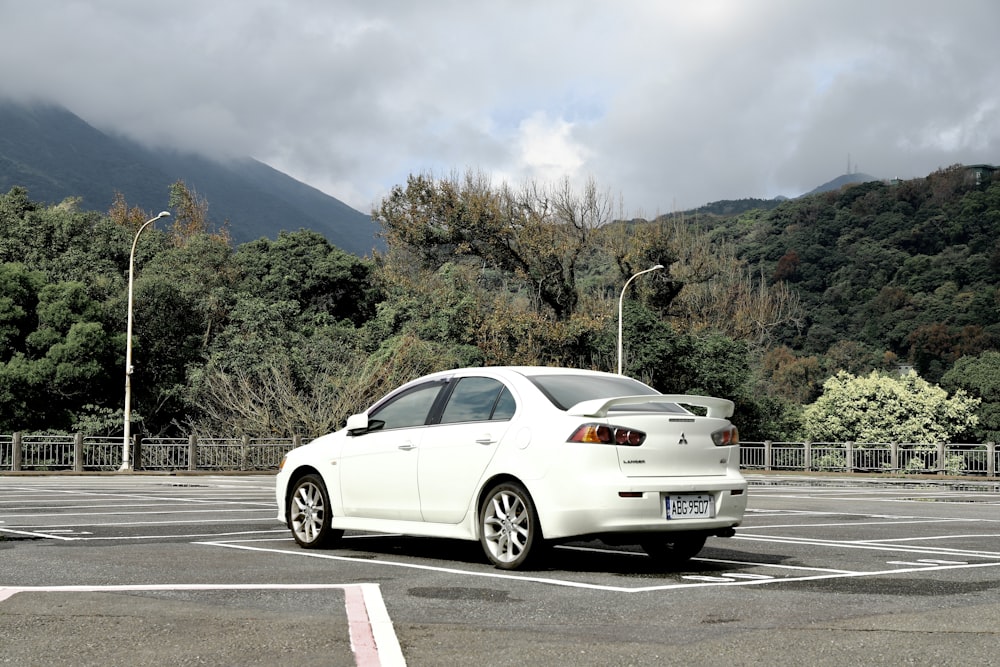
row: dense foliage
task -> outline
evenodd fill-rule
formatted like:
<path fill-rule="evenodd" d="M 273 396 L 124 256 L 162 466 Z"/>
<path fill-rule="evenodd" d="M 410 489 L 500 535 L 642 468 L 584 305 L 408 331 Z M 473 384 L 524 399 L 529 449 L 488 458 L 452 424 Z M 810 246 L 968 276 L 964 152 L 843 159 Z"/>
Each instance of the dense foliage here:
<path fill-rule="evenodd" d="M 877 354 L 913 365 L 920 375 L 935 383 L 959 358 L 996 348 L 1000 342 L 1000 180 L 959 165 L 920 179 L 891 183 L 874 181 L 784 203 L 770 211 L 754 211 L 723 220 L 702 218 L 694 223 L 711 227 L 711 237 L 734 244 L 740 257 L 761 268 L 772 282 L 785 282 L 800 296 L 805 316 L 798 326 L 784 329 L 781 341 L 803 355 L 842 354 L 849 344 L 856 363 Z"/>
<path fill-rule="evenodd" d="M 804 411 L 804 432 L 809 439 L 820 441 L 856 441 L 870 443 L 929 443 L 948 442 L 972 428 L 979 422 L 975 412 L 980 400 L 968 397 L 962 389 L 950 398 L 945 390 L 920 378 L 913 371 L 899 378 L 874 371 L 866 377 L 856 377 L 844 371 L 825 381 L 823 395 Z"/>
<path fill-rule="evenodd" d="M 942 377 L 941 386 L 949 391 L 964 391 L 979 398 L 981 403 L 977 412 L 978 425 L 970 439 L 981 441 L 1000 442 L 1000 351 L 986 351 L 980 355 L 963 357 Z"/>
<path fill-rule="evenodd" d="M 659 263 L 666 267 L 633 281 L 621 301 L 625 372 L 668 392 L 703 393 L 733 399 L 744 439 L 787 439 L 821 434 L 816 403 L 828 379 L 843 371 L 859 377 L 909 366 L 929 381 L 980 400 L 977 417 L 960 427 L 965 439 L 994 440 L 1000 432 L 997 343 L 1000 338 L 1000 181 L 968 179 L 968 170 L 958 167 L 900 184 L 870 183 L 727 215 L 703 213 L 628 221 L 592 183 L 585 188 L 493 185 L 480 173 L 442 179 L 420 174 L 393 189 L 372 214 L 382 228 L 386 251 L 366 260 L 339 250 L 318 234 L 303 230 L 236 246 L 207 219 L 207 204 L 178 182 L 168 191 L 172 217 L 135 236 L 149 213 L 131 208 L 119 197 L 108 214 L 81 211 L 72 199 L 55 206 L 39 205 L 18 187 L 0 197 L 0 430 L 62 430 L 111 435 L 122 433 L 128 253 L 135 242 L 132 408 L 139 432 L 313 436 L 328 431 L 390 387 L 433 369 L 486 364 L 549 364 L 615 370 L 620 288 L 635 273 Z M 955 427 L 926 437 L 958 437 Z"/>

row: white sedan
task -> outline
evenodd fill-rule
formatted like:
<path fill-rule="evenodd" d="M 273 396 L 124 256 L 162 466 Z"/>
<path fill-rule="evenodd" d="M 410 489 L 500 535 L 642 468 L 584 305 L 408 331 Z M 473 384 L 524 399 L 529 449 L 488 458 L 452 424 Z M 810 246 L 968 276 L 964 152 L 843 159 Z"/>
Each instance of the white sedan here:
<path fill-rule="evenodd" d="M 600 372 L 546 367 L 484 367 L 437 372 L 405 384 L 362 413 L 347 418 L 346 426 L 287 453 L 276 479 L 277 518 L 288 525 L 296 542 L 304 548 L 330 547 L 348 530 L 479 540 L 489 561 L 501 569 L 519 568 L 554 542 L 597 537 L 609 544 L 640 544 L 649 555 L 673 567 L 698 554 L 709 536 L 731 537 L 745 513 L 747 484 L 739 469 L 738 431 L 729 420 L 734 403 L 720 398 L 663 394 L 632 378 Z"/>

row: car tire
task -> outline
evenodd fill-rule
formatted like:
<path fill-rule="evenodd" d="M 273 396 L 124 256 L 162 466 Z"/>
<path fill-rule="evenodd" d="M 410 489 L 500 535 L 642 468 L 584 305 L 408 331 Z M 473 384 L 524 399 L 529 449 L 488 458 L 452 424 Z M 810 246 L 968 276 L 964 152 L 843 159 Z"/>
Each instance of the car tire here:
<path fill-rule="evenodd" d="M 493 487 L 486 495 L 479 514 L 480 541 L 486 556 L 495 567 L 506 570 L 515 570 L 536 559 L 544 549 L 538 516 L 530 495 L 523 486 L 515 482 L 504 482 Z"/>
<path fill-rule="evenodd" d="M 699 553 L 706 543 L 707 535 L 700 533 L 679 533 L 658 536 L 654 538 L 648 538 L 639 543 L 646 553 L 660 564 L 666 567 L 677 567 L 685 564 Z"/>
<path fill-rule="evenodd" d="M 331 512 L 329 495 L 321 477 L 314 474 L 308 474 L 296 480 L 289 495 L 288 506 L 288 523 L 295 541 L 303 548 L 327 548 L 337 542 L 343 534 L 342 530 L 331 529 Z"/>

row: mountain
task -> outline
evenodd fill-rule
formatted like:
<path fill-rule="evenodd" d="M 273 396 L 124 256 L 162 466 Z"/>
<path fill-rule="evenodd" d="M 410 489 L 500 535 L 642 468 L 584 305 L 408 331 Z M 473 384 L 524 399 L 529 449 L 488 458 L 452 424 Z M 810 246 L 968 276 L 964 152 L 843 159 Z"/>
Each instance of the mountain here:
<path fill-rule="evenodd" d="M 729 216 L 741 214 L 749 210 L 759 209 L 770 210 L 780 205 L 787 198 L 780 197 L 772 199 L 747 198 L 738 200 L 719 200 L 685 212 L 689 215 L 704 214 L 712 214 L 722 216 Z"/>
<path fill-rule="evenodd" d="M 873 176 L 867 174 L 854 172 L 842 175 L 815 188 L 801 196 L 807 196 L 830 191 L 836 191 L 847 185 L 857 184 L 881 180 Z"/>
<path fill-rule="evenodd" d="M 726 243 L 736 255 L 772 284 L 782 283 L 794 294 L 802 313 L 784 331 L 773 330 L 777 340 L 803 356 L 813 355 L 852 358 L 850 370 L 868 369 L 897 360 L 913 366 L 922 378 L 935 382 L 962 356 L 1000 349 L 1000 197 L 1000 169 L 991 165 L 954 165 L 923 177 L 900 181 L 875 180 L 788 200 L 774 209 L 743 216 L 705 216 L 697 221 L 715 245 Z"/>
<path fill-rule="evenodd" d="M 167 207 L 170 185 L 179 180 L 208 202 L 209 219 L 218 225 L 227 221 L 233 241 L 238 244 L 264 237 L 274 239 L 281 230 L 292 231 L 304 228 L 319 232 L 340 249 L 359 255 L 366 255 L 381 244 L 375 237 L 376 227 L 368 215 L 251 157 L 221 163 L 196 155 L 143 147 L 135 142 L 103 133 L 66 109 L 53 106 L 28 106 L 0 103 L 0 191 L 5 192 L 18 185 L 26 188 L 32 200 L 57 203 L 69 197 L 80 197 L 82 209 L 107 212 L 117 191 L 123 194 L 127 203 L 154 213 Z"/>
<path fill-rule="evenodd" d="M 721 216 L 729 216 L 738 215 L 750 210 L 758 209 L 763 210 L 773 210 L 789 199 L 783 196 L 779 196 L 772 199 L 747 198 L 738 200 L 721 200 L 708 203 L 698 208 L 685 211 L 685 215 L 710 214 Z M 847 185 L 853 185 L 881 180 L 865 173 L 850 173 L 842 175 L 819 186 L 800 196 L 805 197 L 825 192 L 836 191 Z"/>

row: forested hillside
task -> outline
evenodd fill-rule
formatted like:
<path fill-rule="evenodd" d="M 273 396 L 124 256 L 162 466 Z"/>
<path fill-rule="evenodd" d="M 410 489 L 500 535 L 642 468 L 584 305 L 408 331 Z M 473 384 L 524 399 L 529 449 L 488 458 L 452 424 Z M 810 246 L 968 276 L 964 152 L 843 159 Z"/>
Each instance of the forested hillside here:
<path fill-rule="evenodd" d="M 1000 182 L 958 167 L 899 184 L 869 183 L 726 216 L 707 213 L 628 221 L 593 183 L 579 193 L 568 186 L 495 186 L 478 173 L 441 180 L 417 175 L 392 190 L 375 212 L 387 250 L 367 260 L 337 249 L 319 234 L 303 230 L 236 246 L 207 218 L 208 205 L 178 182 L 171 190 L 171 217 L 134 237 L 150 214 L 119 199 L 107 214 L 78 210 L 72 199 L 55 206 L 34 203 L 20 187 L 0 196 L 0 432 L 61 430 L 110 435 L 122 433 L 126 305 L 129 250 L 136 241 L 133 430 L 147 434 L 265 435 L 324 434 L 388 388 L 425 372 L 469 364 L 551 364 L 615 370 L 619 298 L 626 279 L 658 263 L 665 267 L 634 280 L 623 300 L 624 371 L 664 391 L 724 396 L 737 402 L 737 421 L 745 440 L 803 438 L 803 410 L 821 395 L 823 382 L 840 371 L 896 373 L 898 365 L 911 364 L 928 380 L 976 397 L 979 414 L 957 438 L 980 442 L 1000 436 L 1000 309 L 996 280 L 1000 263 Z"/>
<path fill-rule="evenodd" d="M 874 366 L 879 358 L 901 364 L 912 364 L 921 376 L 936 383 L 960 357 L 999 347 L 1000 333 L 1000 181 L 987 170 L 955 166 L 924 178 L 889 184 L 876 181 L 786 202 L 771 211 L 753 211 L 725 219 L 698 219 L 715 243 L 732 245 L 737 255 L 762 271 L 770 283 L 785 282 L 801 299 L 802 318 L 782 330 L 779 341 L 799 354 L 832 357 L 849 368 Z"/>

